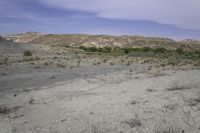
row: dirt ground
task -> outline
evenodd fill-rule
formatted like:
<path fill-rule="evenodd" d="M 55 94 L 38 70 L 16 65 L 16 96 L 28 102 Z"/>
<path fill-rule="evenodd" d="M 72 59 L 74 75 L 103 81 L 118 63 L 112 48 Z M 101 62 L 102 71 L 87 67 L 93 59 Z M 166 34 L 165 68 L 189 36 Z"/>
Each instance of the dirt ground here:
<path fill-rule="evenodd" d="M 191 68 L 185 69 L 180 69 L 176 68 L 166 69 L 149 64 L 115 65 L 83 66 L 71 68 L 61 68 L 49 66 L 47 67 L 36 68 L 29 64 L 23 63 L 16 65 L 10 65 L 0 69 L 4 73 L 0 77 L 0 133 L 200 133 L 200 70 Z"/>

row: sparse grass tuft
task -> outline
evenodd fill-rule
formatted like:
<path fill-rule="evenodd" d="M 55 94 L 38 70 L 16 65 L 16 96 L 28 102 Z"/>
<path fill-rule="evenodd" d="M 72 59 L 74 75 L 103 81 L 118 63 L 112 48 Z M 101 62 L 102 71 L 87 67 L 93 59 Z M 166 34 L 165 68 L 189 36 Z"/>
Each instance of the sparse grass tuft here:
<path fill-rule="evenodd" d="M 156 90 L 148 88 L 147 91 L 150 92 L 155 92 Z"/>
<path fill-rule="evenodd" d="M 30 50 L 26 50 L 25 52 L 24 50 L 23 56 L 32 56 L 32 52 Z"/>
<path fill-rule="evenodd" d="M 115 64 L 112 62 L 109 64 L 113 66 Z"/>
<path fill-rule="evenodd" d="M 134 118 L 131 119 L 124 122 L 125 123 L 129 125 L 130 127 L 131 128 L 138 127 L 142 126 L 142 124 L 141 120 L 137 114 L 136 114 Z"/>
<path fill-rule="evenodd" d="M 50 79 L 56 79 L 56 77 L 55 76 L 51 76 Z"/>
<path fill-rule="evenodd" d="M 197 106 L 195 105 L 200 104 L 200 95 L 199 97 L 193 98 L 192 98 L 187 101 L 189 106 Z"/>
<path fill-rule="evenodd" d="M 21 106 L 9 107 L 4 105 L 0 105 L 0 116 L 1 114 L 6 115 L 14 111 L 17 111 L 20 107 Z"/>
<path fill-rule="evenodd" d="M 3 64 L 7 64 L 8 60 L 8 58 L 6 56 L 3 61 Z"/>
<path fill-rule="evenodd" d="M 81 60 L 78 60 L 77 63 L 77 67 L 80 67 Z"/>
<path fill-rule="evenodd" d="M 138 101 L 134 100 L 132 100 L 130 104 L 133 105 L 138 104 Z"/>
<path fill-rule="evenodd" d="M 131 62 L 129 60 L 126 64 L 126 66 L 130 66 L 131 64 Z"/>
<path fill-rule="evenodd" d="M 71 69 L 72 69 L 75 67 L 73 66 L 68 67 Z"/>
<path fill-rule="evenodd" d="M 11 111 L 10 110 L 7 106 L 2 105 L 1 107 L 0 105 L 0 114 L 7 114 Z"/>
<path fill-rule="evenodd" d="M 167 88 L 166 90 L 170 91 L 174 91 L 183 90 L 191 89 L 192 86 L 188 85 L 182 83 L 182 84 L 178 82 L 174 82 L 176 83 L 173 83 L 171 87 Z"/>
<path fill-rule="evenodd" d="M 106 63 L 108 60 L 109 59 L 103 59 L 103 63 Z"/>
<path fill-rule="evenodd" d="M 49 66 L 53 64 L 53 62 L 49 60 L 48 60 L 44 62 L 44 66 Z"/>
<path fill-rule="evenodd" d="M 24 56 L 23 60 L 26 62 L 33 61 L 35 59 L 31 56 Z"/>
<path fill-rule="evenodd" d="M 169 123 L 164 122 L 159 125 L 156 125 L 154 129 L 154 133 L 184 133 L 184 130 L 183 130 L 179 127 Z"/>
<path fill-rule="evenodd" d="M 106 130 L 101 128 L 97 125 L 93 125 L 89 132 L 90 133 L 107 133 L 103 130 Z"/>
<path fill-rule="evenodd" d="M 166 76 L 168 74 L 165 73 L 157 72 L 153 74 L 153 77 L 157 77 Z"/>
<path fill-rule="evenodd" d="M 61 63 L 57 63 L 57 66 L 62 68 L 66 68 L 66 65 Z"/>
<path fill-rule="evenodd" d="M 30 99 L 29 99 L 28 103 L 31 105 L 33 105 L 35 101 L 36 100 L 32 98 Z"/>

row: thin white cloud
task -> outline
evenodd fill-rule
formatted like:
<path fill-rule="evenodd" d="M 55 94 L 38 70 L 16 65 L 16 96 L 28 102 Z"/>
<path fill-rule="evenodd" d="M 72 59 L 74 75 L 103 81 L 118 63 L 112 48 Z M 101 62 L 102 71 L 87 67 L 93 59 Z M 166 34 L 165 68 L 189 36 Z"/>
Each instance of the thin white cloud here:
<path fill-rule="evenodd" d="M 40 2 L 48 6 L 59 8 L 74 10 L 78 10 L 88 12 L 94 13 L 99 17 L 111 19 L 128 20 L 143 20 L 152 21 L 164 24 L 170 24 L 180 28 L 200 30 L 200 0 L 42 0 L 44 1 L 38 0 Z"/>

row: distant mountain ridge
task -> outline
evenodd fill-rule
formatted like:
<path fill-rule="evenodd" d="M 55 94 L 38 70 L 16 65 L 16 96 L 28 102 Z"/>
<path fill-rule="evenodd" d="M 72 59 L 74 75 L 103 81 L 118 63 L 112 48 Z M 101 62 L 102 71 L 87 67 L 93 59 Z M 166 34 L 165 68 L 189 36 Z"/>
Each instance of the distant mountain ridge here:
<path fill-rule="evenodd" d="M 55 46 L 62 46 L 77 47 L 81 46 L 90 47 L 149 47 L 153 48 L 162 47 L 169 49 L 183 48 L 186 49 L 200 49 L 200 41 L 189 39 L 178 42 L 168 38 L 154 37 L 134 36 L 125 35 L 123 36 L 100 35 L 96 35 L 78 34 L 46 34 L 35 32 L 29 32 L 25 33 L 5 36 L 5 38 L 9 40 L 13 40 L 14 42 L 23 43 L 28 43 L 41 44 Z"/>

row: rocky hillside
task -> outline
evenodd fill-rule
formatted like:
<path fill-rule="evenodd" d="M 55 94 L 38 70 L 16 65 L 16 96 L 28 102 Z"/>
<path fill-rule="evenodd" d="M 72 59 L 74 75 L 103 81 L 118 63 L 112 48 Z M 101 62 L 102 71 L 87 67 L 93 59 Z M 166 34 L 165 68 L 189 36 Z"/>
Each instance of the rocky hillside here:
<path fill-rule="evenodd" d="M 19 48 L 18 44 L 15 43 L 10 40 L 7 40 L 0 36 L 0 51 L 1 55 L 3 53 L 16 53 L 20 52 L 20 46 Z"/>
<path fill-rule="evenodd" d="M 0 55 L 9 54 L 15 54 L 22 53 L 26 50 L 29 50 L 33 52 L 34 53 L 43 53 L 48 52 L 48 51 L 42 48 L 38 45 L 34 44 L 28 44 L 27 46 L 27 43 L 18 43 L 11 41 L 13 40 L 8 40 L 0 36 Z"/>
<path fill-rule="evenodd" d="M 149 47 L 153 48 L 162 47 L 169 49 L 183 48 L 186 49 L 196 49 L 196 48 L 200 49 L 200 44 L 195 43 L 191 43 L 177 42 L 171 39 L 165 38 L 153 37 L 133 36 L 119 36 L 99 35 L 60 35 L 51 34 L 43 36 L 33 40 L 32 43 L 41 44 L 51 45 L 56 46 L 70 46 L 75 47 L 79 46 L 94 47 Z"/>
<path fill-rule="evenodd" d="M 50 34 L 52 35 L 46 35 L 32 41 L 32 43 L 41 44 L 66 46 L 72 46 L 77 47 L 77 46 L 96 47 L 140 47 L 161 47 L 164 45 L 168 48 L 179 47 L 179 43 L 176 42 L 170 39 L 164 38 L 153 38 L 147 37 L 147 38 L 140 36 L 118 36 L 98 35 L 56 35 Z"/>
<path fill-rule="evenodd" d="M 187 40 L 182 40 L 181 43 L 188 44 L 196 44 L 200 45 L 200 41 L 192 39 L 185 39 Z"/>
<path fill-rule="evenodd" d="M 169 49 L 183 48 L 186 49 L 200 49 L 200 43 L 197 43 L 197 41 L 191 41 L 187 40 L 179 42 L 173 40 L 168 38 L 151 37 L 135 36 L 120 36 L 100 35 L 96 35 L 76 34 L 49 34 L 45 35 L 40 33 L 34 32 L 27 32 L 29 33 L 20 34 L 13 36 L 6 36 L 7 39 L 11 39 L 15 42 L 40 44 L 55 46 L 62 46 L 77 47 L 81 46 L 92 47 L 149 47 L 153 48 L 162 47 Z"/>
<path fill-rule="evenodd" d="M 44 35 L 44 34 L 37 32 L 28 32 L 24 33 L 20 33 L 20 34 L 7 35 L 3 37 L 6 38 L 8 40 L 12 40 L 13 42 L 22 43 L 28 43 L 34 40 L 35 39 L 36 39 Z"/>

